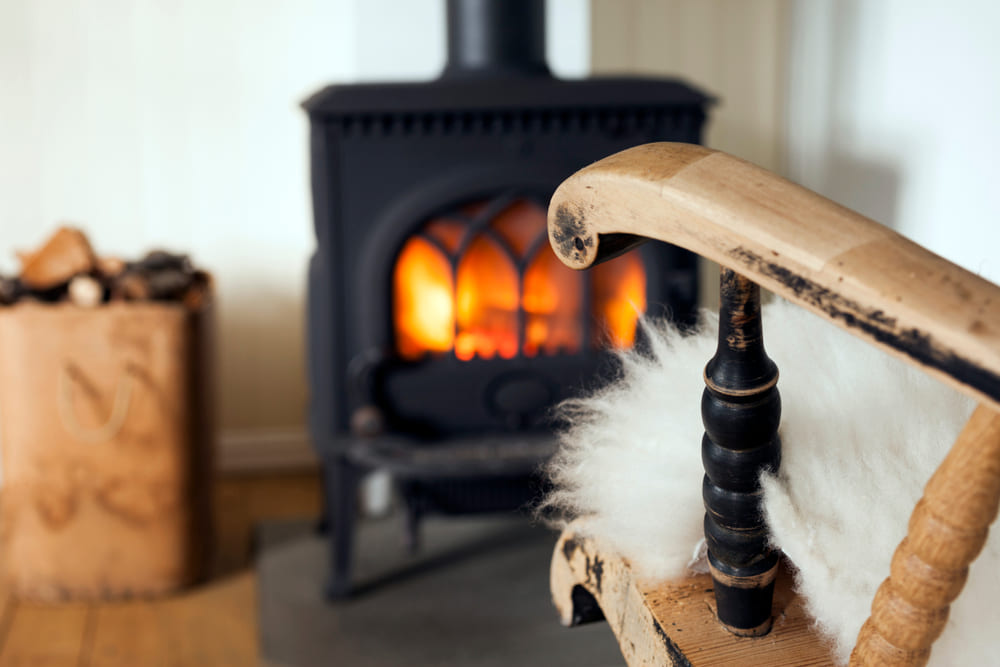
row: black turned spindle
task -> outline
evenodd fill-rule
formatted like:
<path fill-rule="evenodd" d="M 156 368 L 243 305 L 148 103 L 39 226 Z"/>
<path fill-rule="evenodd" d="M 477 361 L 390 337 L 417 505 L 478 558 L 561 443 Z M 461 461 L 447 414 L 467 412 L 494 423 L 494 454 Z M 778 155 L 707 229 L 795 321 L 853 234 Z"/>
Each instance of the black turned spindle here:
<path fill-rule="evenodd" d="M 771 628 L 771 609 L 778 554 L 768 548 L 766 530 L 760 505 L 761 495 L 758 479 L 762 468 L 777 470 L 780 462 L 780 441 L 777 434 L 781 407 L 777 386 L 778 372 L 775 364 L 766 354 L 763 346 L 759 286 L 729 269 L 723 269 L 721 279 L 720 327 L 718 350 L 705 369 L 706 388 L 702 400 L 702 416 L 706 432 L 702 444 L 702 457 L 706 474 L 703 481 L 703 495 L 706 511 L 704 524 L 719 620 L 731 632 L 744 636 L 761 636 Z"/>

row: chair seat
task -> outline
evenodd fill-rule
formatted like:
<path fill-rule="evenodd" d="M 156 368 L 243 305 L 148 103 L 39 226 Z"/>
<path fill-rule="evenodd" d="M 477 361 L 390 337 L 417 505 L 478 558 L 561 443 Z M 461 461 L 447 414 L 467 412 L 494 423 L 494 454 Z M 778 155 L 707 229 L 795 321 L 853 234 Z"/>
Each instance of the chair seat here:
<path fill-rule="evenodd" d="M 792 576 L 783 562 L 774 588 L 774 623 L 770 634 L 758 638 L 736 637 L 722 628 L 715 616 L 715 605 L 710 574 L 695 574 L 656 585 L 645 584 L 633 577 L 629 564 L 599 540 L 581 537 L 571 524 L 560 537 L 553 555 L 550 580 L 553 599 L 564 625 L 570 626 L 600 619 L 603 613 L 616 637 L 628 666 L 685 665 L 795 667 L 835 664 L 830 647 L 813 628 L 800 597 L 792 591 Z"/>

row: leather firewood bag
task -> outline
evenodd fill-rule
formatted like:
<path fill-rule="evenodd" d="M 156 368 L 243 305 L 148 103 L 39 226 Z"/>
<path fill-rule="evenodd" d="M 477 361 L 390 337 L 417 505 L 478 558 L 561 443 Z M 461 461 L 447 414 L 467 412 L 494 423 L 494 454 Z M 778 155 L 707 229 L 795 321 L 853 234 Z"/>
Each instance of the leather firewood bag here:
<path fill-rule="evenodd" d="M 23 597 L 46 599 L 74 598 L 95 599 L 164 593 L 192 583 L 205 575 L 209 557 L 211 510 L 210 461 L 209 314 L 205 309 L 194 312 L 177 303 L 113 302 L 96 308 L 28 303 L 0 309 L 0 445 L 3 455 L 0 532 L 3 571 L 13 592 Z"/>

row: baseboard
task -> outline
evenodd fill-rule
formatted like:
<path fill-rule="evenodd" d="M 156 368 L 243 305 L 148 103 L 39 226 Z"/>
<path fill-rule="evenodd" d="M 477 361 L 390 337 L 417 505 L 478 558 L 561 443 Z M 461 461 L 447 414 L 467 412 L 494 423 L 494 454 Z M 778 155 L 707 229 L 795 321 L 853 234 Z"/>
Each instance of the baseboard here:
<path fill-rule="evenodd" d="M 303 427 L 235 430 L 224 431 L 219 435 L 216 452 L 216 468 L 223 472 L 250 472 L 266 470 L 283 470 L 316 468 L 318 460 L 307 431 Z"/>

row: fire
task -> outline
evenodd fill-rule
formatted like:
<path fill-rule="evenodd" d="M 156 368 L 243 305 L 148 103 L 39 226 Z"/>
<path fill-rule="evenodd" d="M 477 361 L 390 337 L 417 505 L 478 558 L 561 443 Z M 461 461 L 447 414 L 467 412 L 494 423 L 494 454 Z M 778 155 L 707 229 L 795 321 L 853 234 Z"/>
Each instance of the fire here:
<path fill-rule="evenodd" d="M 514 265 L 495 241 L 485 236 L 479 236 L 470 244 L 458 265 L 455 298 L 457 309 L 457 336 L 455 342 L 455 354 L 459 359 L 468 360 L 476 356 L 486 359 L 498 356 L 509 359 L 517 355 L 518 347 L 517 321 L 519 300 L 518 277 Z"/>
<path fill-rule="evenodd" d="M 420 233 L 408 239 L 398 257 L 394 275 L 394 317 L 397 351 L 404 359 L 415 360 L 427 354 L 453 352 L 459 360 L 503 358 L 579 353 L 584 345 L 585 280 L 590 280 L 590 308 L 596 319 L 589 332 L 594 343 L 607 341 L 618 347 L 633 345 L 637 318 L 646 306 L 645 272 L 640 257 L 631 253 L 595 268 L 589 275 L 568 269 L 555 256 L 546 240 L 544 209 L 529 200 L 518 200 L 497 214 L 486 226 L 444 218 L 431 221 Z M 470 206 L 462 211 L 469 217 L 481 215 L 486 206 Z M 466 234 L 472 237 L 463 248 Z"/>
<path fill-rule="evenodd" d="M 601 316 L 597 323 L 598 328 L 603 324 L 604 329 L 596 332 L 599 337 L 603 333 L 616 348 L 631 347 L 634 343 L 636 328 L 639 315 L 646 311 L 646 277 L 641 258 L 637 253 L 629 253 L 592 268 L 593 276 L 592 292 L 597 311 Z"/>
<path fill-rule="evenodd" d="M 541 352 L 546 354 L 575 353 L 581 350 L 583 335 L 582 308 L 583 274 L 568 268 L 559 261 L 547 244 L 525 272 L 523 305 L 526 326 L 524 348 L 525 356 L 534 356 Z"/>
<path fill-rule="evenodd" d="M 417 359 L 426 352 L 447 352 L 453 348 L 455 336 L 454 321 L 454 293 L 451 268 L 447 259 L 437 248 L 425 239 L 414 237 L 407 242 L 397 261 L 394 280 L 396 333 L 396 340 L 399 353 L 406 359 Z"/>

